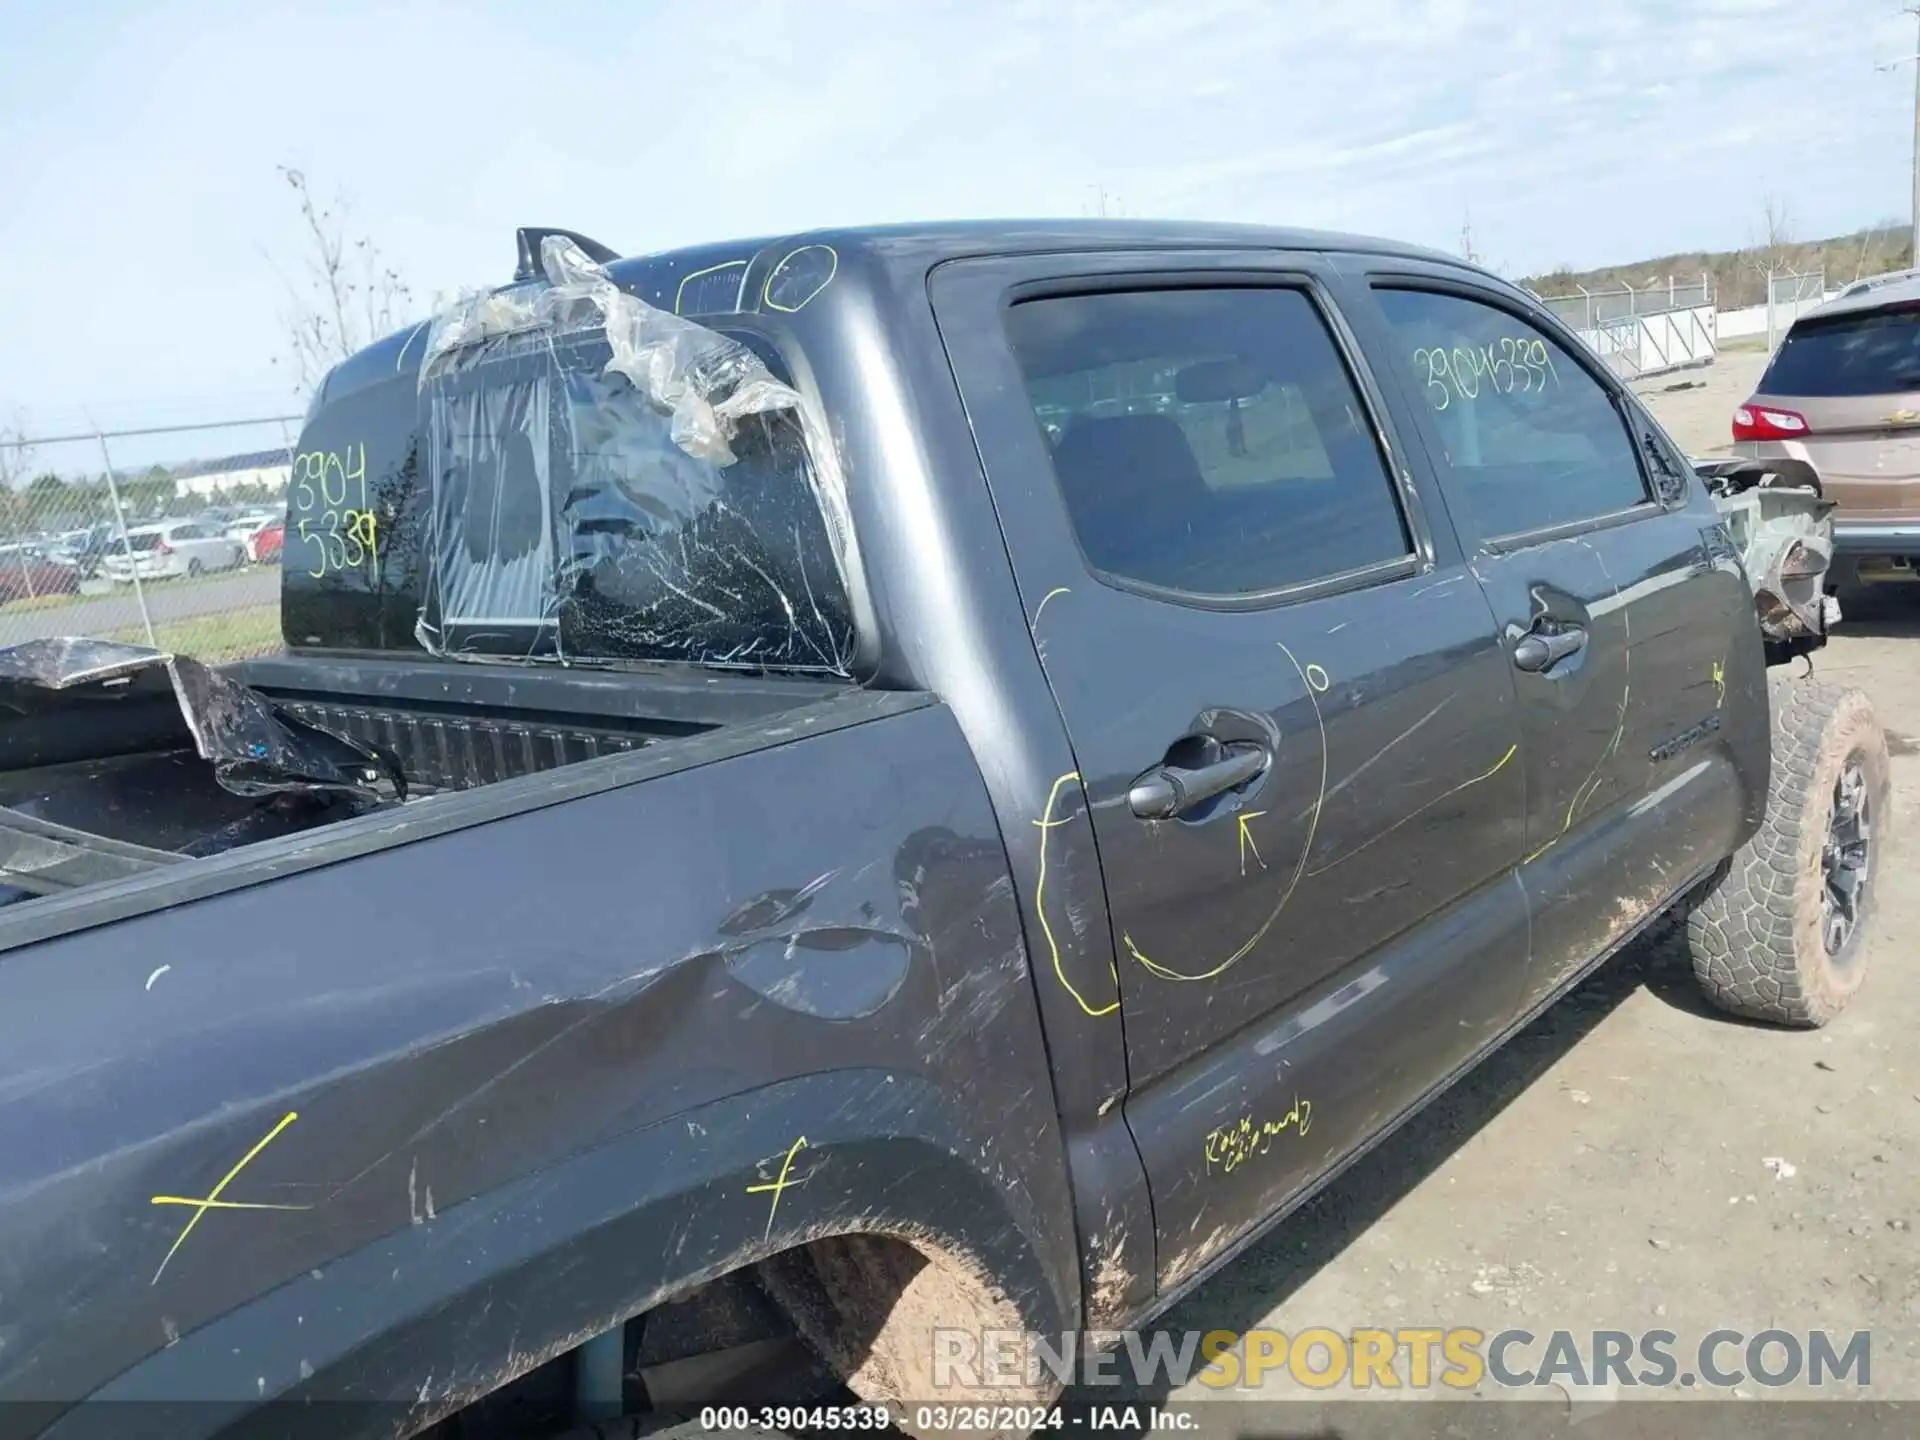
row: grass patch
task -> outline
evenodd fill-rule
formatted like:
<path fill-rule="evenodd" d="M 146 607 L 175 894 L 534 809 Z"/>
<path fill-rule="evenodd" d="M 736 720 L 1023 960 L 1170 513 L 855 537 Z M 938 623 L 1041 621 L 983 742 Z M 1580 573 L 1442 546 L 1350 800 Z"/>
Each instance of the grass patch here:
<path fill-rule="evenodd" d="M 280 652 L 284 647 L 281 631 L 278 602 L 154 624 L 153 643 L 162 649 L 211 663 L 255 657 Z M 112 631 L 104 638 L 136 644 L 149 644 L 144 626 L 137 625 Z"/>
<path fill-rule="evenodd" d="M 77 595 L 64 593 L 51 593 L 46 595 L 19 598 L 0 607 L 0 614 L 10 615 L 63 607 L 83 598 Z"/>

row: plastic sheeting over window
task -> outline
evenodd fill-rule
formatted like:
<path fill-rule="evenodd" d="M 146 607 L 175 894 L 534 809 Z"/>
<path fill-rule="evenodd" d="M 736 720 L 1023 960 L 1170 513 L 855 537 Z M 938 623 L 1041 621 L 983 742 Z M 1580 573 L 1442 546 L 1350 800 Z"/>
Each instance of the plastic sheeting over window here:
<path fill-rule="evenodd" d="M 847 674 L 855 640 L 846 580 L 853 563 L 851 531 L 828 444 L 794 390 L 746 343 L 653 307 L 620 289 L 569 240 L 548 236 L 541 249 L 547 282 L 464 299 L 435 317 L 419 379 L 431 495 L 430 575 L 417 633 L 434 653 L 480 659 L 673 660 Z"/>

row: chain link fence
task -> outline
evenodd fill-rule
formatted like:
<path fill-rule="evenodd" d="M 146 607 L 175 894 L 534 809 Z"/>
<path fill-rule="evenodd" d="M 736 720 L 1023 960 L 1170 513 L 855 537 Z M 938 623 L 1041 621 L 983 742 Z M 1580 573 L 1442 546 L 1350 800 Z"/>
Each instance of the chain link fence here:
<path fill-rule="evenodd" d="M 1571 328 L 1584 333 L 1632 319 L 1710 305 L 1713 300 L 1710 278 L 1704 275 L 1691 280 L 1670 276 L 1636 287 L 1628 283 L 1607 290 L 1590 290 L 1578 286 L 1576 294 L 1539 297 L 1546 306 Z"/>
<path fill-rule="evenodd" d="M 1788 330 L 1799 315 L 1821 303 L 1825 296 L 1826 278 L 1824 269 L 1804 272 L 1786 270 L 1770 271 L 1767 278 L 1767 331 L 1769 352 L 1776 349 Z"/>
<path fill-rule="evenodd" d="M 293 416 L 210 424 L 44 436 L 0 434 L 0 646 L 46 637 L 85 636 L 146 644 L 216 663 L 275 653 L 282 649 L 278 596 L 291 447 L 285 443 L 259 450 L 220 450 L 247 428 L 278 427 L 284 434 Z M 200 446 L 214 458 L 123 467 L 115 464 L 115 446 L 153 445 L 162 434 L 173 447 Z"/>

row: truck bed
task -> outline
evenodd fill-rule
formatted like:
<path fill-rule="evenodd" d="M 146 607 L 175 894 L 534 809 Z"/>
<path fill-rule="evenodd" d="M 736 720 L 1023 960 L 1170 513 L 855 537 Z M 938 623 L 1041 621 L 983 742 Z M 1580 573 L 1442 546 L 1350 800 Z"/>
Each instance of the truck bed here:
<path fill-rule="evenodd" d="M 196 747 L 193 728 L 162 671 L 151 670 L 99 685 L 39 690 L 12 684 L 0 721 L 0 906 L 109 884 L 376 814 L 421 816 L 455 795 L 618 756 L 674 746 L 848 693 L 844 684 L 665 671 L 513 671 L 435 660 L 296 656 L 255 662 L 225 672 L 280 715 L 377 754 L 403 777 L 392 801 L 292 785 L 256 794 L 235 793 Z"/>

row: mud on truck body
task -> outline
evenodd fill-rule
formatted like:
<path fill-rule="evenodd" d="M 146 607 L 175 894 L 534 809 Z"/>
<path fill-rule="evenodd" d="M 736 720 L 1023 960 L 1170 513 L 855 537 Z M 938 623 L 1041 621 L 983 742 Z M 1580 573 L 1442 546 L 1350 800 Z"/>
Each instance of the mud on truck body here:
<path fill-rule="evenodd" d="M 353 356 L 317 393 L 294 459 L 284 570 L 285 655 L 220 670 L 134 647 L 43 641 L 0 657 L 0 1394 L 49 1434 L 548 1434 L 616 1413 L 658 1430 L 716 1403 L 863 1398 L 912 1433 L 940 1429 L 938 1404 L 1051 1400 L 1050 1378 L 937 1371 L 933 1330 L 1075 1332 L 1140 1324 L 1193 1288 L 1605 959 L 1654 926 L 1677 937 L 1716 1002 L 1786 1024 L 1823 1024 L 1856 989 L 1887 795 L 1885 744 L 1861 695 L 1786 676 L 1823 635 L 1821 500 L 1744 468 L 1701 478 L 1633 397 L 1529 296 L 1449 258 L 1381 241 L 1260 228 L 1091 223 L 862 229 L 624 259 L 567 232 L 523 232 L 521 276 Z"/>

